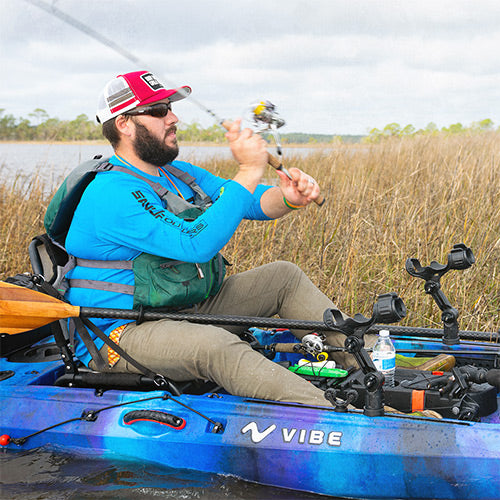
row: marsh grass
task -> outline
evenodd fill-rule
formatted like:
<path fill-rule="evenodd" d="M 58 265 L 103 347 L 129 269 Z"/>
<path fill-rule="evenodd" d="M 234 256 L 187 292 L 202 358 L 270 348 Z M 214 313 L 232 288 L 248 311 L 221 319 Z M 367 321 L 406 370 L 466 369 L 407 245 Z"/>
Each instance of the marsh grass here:
<path fill-rule="evenodd" d="M 27 177 L 20 173 L 13 178 L 9 175 L 1 177 L 0 186 L 0 279 L 22 272 L 31 270 L 28 255 L 28 245 L 34 236 L 43 233 L 43 219 L 47 205 L 51 198 L 50 189 L 38 174 Z M 4 173 L 0 167 L 0 174 Z"/>
<path fill-rule="evenodd" d="M 291 261 L 299 265 L 310 277 L 341 309 L 350 314 L 358 312 L 370 317 L 374 301 L 379 294 L 394 290 L 402 297 L 408 309 L 407 318 L 401 323 L 416 326 L 441 326 L 440 311 L 423 289 L 423 280 L 410 277 L 404 269 L 406 258 L 415 257 L 425 266 L 434 260 L 444 264 L 454 243 L 464 243 L 472 248 L 477 263 L 466 271 L 450 271 L 441 280 L 443 290 L 453 306 L 460 310 L 461 329 L 496 331 L 500 328 L 500 139 L 498 132 L 472 135 L 428 136 L 390 140 L 374 145 L 339 145 L 332 149 L 321 149 L 305 159 L 289 156 L 286 167 L 297 166 L 315 176 L 328 200 L 323 207 L 310 206 L 276 221 L 262 222 L 244 221 L 223 253 L 232 264 L 229 273 L 238 272 L 278 259 Z M 33 235 L 43 233 L 42 219 L 50 197 L 43 194 L 48 190 L 36 175 L 27 183 L 0 181 L 1 246 L 0 259 L 0 278 L 30 269 L 26 248 Z M 221 176 L 233 176 L 236 170 L 234 161 L 214 159 L 202 165 Z M 275 183 L 275 177 L 270 170 L 268 180 Z"/>

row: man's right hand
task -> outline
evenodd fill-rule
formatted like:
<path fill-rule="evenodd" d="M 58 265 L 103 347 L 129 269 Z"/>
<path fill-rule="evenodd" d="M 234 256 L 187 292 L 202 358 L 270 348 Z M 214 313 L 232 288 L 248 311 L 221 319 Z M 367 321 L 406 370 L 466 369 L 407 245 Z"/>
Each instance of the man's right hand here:
<path fill-rule="evenodd" d="M 239 170 L 233 180 L 239 183 L 253 193 L 257 185 L 260 183 L 266 169 L 268 157 L 267 144 L 261 136 L 253 133 L 250 129 L 246 129 L 240 130 L 241 123 L 241 119 L 237 119 L 230 125 L 225 123 L 224 126 L 229 130 L 226 134 L 233 156 L 239 165 Z"/>

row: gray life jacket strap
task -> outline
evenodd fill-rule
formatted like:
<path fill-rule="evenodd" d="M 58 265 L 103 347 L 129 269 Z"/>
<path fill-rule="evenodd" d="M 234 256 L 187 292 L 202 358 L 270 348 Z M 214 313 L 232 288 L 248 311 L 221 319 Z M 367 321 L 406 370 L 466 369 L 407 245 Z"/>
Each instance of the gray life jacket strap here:
<path fill-rule="evenodd" d="M 173 175 L 185 183 L 189 185 L 191 185 L 195 182 L 195 178 L 190 175 L 186 172 L 185 172 L 170 164 L 167 164 L 161 167 L 161 168 L 166 170 Z"/>
<path fill-rule="evenodd" d="M 133 285 L 129 285 L 104 281 L 84 279 L 69 279 L 69 286 L 75 288 L 84 288 L 96 290 L 101 290 L 130 295 L 134 296 L 134 291 L 135 287 Z"/>
<path fill-rule="evenodd" d="M 126 173 L 144 181 L 150 185 L 159 197 L 163 199 L 168 191 L 165 187 L 163 187 L 160 183 L 152 181 L 149 179 L 126 167 L 119 166 L 114 164 L 110 170 Z"/>
<path fill-rule="evenodd" d="M 113 260 L 109 261 L 101 260 L 93 260 L 77 258 L 75 260 L 77 266 L 93 268 L 104 269 L 116 269 L 121 270 L 125 269 L 129 270 L 133 269 L 133 261 L 129 260 Z"/>
<path fill-rule="evenodd" d="M 205 207 L 212 205 L 212 200 L 198 185 L 195 181 L 194 177 L 172 165 L 168 164 L 162 167 L 163 168 L 173 175 L 178 178 L 186 184 L 196 193 L 197 197 L 196 203 L 198 206 Z"/>
<path fill-rule="evenodd" d="M 201 207 L 207 207 L 212 204 L 212 200 L 197 184 L 194 177 L 171 165 L 167 164 L 168 165 L 161 167 L 186 184 L 195 192 L 196 196 L 195 204 Z M 163 200 L 171 201 L 170 197 L 167 198 L 168 193 L 181 200 L 186 201 L 168 190 L 159 183 L 151 180 L 126 167 L 115 165 L 114 165 L 106 170 L 118 171 L 126 173 L 144 181 L 150 185 L 158 196 Z M 189 202 L 189 206 L 193 206 Z"/>
<path fill-rule="evenodd" d="M 126 167 L 114 165 L 110 170 L 122 172 L 133 176 L 149 184 L 154 191 L 166 204 L 166 208 L 176 215 L 186 210 L 197 206 L 201 208 L 206 208 L 213 204 L 210 197 L 204 193 L 196 183 L 194 177 L 170 165 L 162 167 L 169 171 L 170 173 L 184 182 L 194 191 L 196 195 L 194 205 L 188 202 L 176 194 L 170 191 L 160 184 L 149 179 Z"/>
<path fill-rule="evenodd" d="M 63 277 L 71 270 L 77 266 L 102 269 L 118 269 L 116 270 L 126 269 L 131 270 L 133 267 L 133 261 L 106 261 L 82 259 L 69 255 L 69 259 L 62 271 Z M 102 281 L 98 280 L 80 279 L 65 279 L 69 287 L 80 288 L 85 288 L 108 291 L 130 295 L 134 295 L 134 286 L 125 284 Z"/>

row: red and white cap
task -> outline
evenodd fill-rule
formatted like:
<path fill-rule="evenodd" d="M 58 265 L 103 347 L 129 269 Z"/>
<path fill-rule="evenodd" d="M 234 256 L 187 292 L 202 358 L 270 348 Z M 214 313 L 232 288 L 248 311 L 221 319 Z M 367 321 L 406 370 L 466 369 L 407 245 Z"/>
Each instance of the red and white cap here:
<path fill-rule="evenodd" d="M 99 98 L 96 116 L 98 122 L 103 123 L 115 117 L 139 106 L 151 104 L 167 99 L 171 102 L 180 100 L 190 95 L 192 89 L 188 86 L 184 86 L 176 89 L 166 89 L 157 79 L 153 74 L 147 71 L 138 71 L 117 76 L 106 84 Z"/>

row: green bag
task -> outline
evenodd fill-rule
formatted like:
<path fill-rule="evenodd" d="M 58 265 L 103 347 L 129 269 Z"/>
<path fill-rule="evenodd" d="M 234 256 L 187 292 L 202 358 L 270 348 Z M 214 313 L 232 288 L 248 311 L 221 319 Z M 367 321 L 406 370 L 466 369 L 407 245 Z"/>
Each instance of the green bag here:
<path fill-rule="evenodd" d="M 142 307 L 155 307 L 180 308 L 189 306 L 202 301 L 218 292 L 224 279 L 227 263 L 220 253 L 206 263 L 193 263 L 174 260 L 143 253 L 133 261 L 133 267 L 135 283 L 133 308 L 138 309 Z"/>

